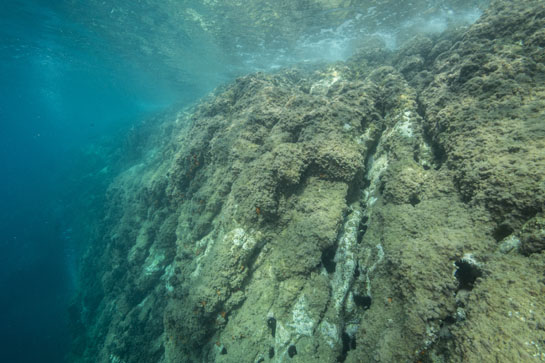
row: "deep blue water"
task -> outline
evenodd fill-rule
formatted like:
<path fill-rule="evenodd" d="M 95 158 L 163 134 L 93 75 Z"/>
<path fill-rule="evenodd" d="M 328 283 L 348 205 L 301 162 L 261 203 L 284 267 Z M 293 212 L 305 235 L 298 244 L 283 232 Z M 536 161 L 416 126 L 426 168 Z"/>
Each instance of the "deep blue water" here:
<path fill-rule="evenodd" d="M 77 222 L 74 211 L 89 205 L 82 199 L 91 197 L 93 186 L 85 183 L 84 172 L 103 167 L 97 155 L 98 165 L 88 165 L 90 159 L 85 157 L 86 150 L 99 143 L 116 144 L 108 139 L 120 134 L 150 113 L 186 98 L 192 98 L 183 87 L 177 88 L 109 52 L 106 42 L 97 35 L 88 32 L 63 15 L 62 11 L 48 7 L 38 1 L 4 1 L 0 7 L 0 297 L 0 362 L 61 362 L 69 344 L 66 310 L 75 286 L 77 255 L 86 242 L 74 229 Z"/>

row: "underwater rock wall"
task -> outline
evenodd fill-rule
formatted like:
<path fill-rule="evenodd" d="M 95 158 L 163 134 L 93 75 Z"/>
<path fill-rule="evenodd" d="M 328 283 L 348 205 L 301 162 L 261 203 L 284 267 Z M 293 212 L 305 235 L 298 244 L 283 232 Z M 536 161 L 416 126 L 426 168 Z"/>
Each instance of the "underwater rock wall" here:
<path fill-rule="evenodd" d="M 167 116 L 160 128 L 150 131 L 145 153 L 116 179 L 108 191 L 109 206 L 101 240 L 87 253 L 74 321 L 75 337 L 73 361 L 130 362 L 409 362 L 539 361 L 545 359 L 544 205 L 545 199 L 545 8 L 541 0 L 512 2 L 496 1 L 473 27 L 434 38 L 417 37 L 397 53 L 368 48 L 346 63 L 338 63 L 312 71 L 293 68 L 274 74 L 254 74 L 241 78 L 198 107 Z"/>

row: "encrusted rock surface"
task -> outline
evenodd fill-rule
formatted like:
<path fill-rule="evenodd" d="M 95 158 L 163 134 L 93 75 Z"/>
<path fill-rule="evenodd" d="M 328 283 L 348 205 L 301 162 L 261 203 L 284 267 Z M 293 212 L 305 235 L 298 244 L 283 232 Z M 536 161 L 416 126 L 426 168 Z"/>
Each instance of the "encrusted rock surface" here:
<path fill-rule="evenodd" d="M 292 69 L 273 74 L 253 74 L 239 79 L 196 108 L 170 115 L 150 134 L 145 151 L 110 187 L 108 213 L 102 227 L 102 237 L 86 255 L 80 294 L 72 312 L 76 339 L 72 360 L 87 362 L 375 362 L 442 362 L 545 361 L 545 270 L 543 206 L 545 202 L 545 8 L 541 0 L 515 2 L 496 1 L 473 27 L 432 38 L 418 37 L 397 53 L 368 48 L 349 61 L 313 70 Z"/>

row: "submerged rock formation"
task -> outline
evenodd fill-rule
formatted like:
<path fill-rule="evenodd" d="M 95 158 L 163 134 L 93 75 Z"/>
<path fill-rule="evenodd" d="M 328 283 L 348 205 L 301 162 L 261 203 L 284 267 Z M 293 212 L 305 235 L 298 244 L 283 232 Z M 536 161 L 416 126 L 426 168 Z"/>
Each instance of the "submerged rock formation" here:
<path fill-rule="evenodd" d="M 73 311 L 76 337 L 72 359 L 93 362 L 450 362 L 537 361 L 545 359 L 545 244 L 544 230 L 545 177 L 545 8 L 542 1 L 527 0 L 514 3 L 498 1 L 470 28 L 432 38 L 418 37 L 396 53 L 369 47 L 349 61 L 313 70 L 291 69 L 275 74 L 254 74 L 241 78 L 196 108 L 169 115 L 150 134 L 138 161 L 122 172 L 108 190 L 109 205 L 101 236 L 86 255 L 80 293 Z"/>

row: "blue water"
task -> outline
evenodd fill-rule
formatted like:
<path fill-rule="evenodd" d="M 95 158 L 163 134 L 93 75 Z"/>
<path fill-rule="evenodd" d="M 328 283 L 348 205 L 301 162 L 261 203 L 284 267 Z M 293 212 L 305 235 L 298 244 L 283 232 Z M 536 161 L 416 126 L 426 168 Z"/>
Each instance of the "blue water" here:
<path fill-rule="evenodd" d="M 78 254 L 87 241 L 75 232 L 72 225 L 78 222 L 74 211 L 89 205 L 84 199 L 92 196 L 93 186 L 85 183 L 84 173 L 103 168 L 101 156 L 96 155 L 97 165 L 90 165 L 85 151 L 98 143 L 116 144 L 108 139 L 120 134 L 150 113 L 186 98 L 193 98 L 184 87 L 175 87 L 110 52 L 104 40 L 74 23 L 58 9 L 54 9 L 39 1 L 3 1 L 0 7 L 0 261 L 0 360 L 4 362 L 61 362 L 69 346 L 69 341 L 66 310 L 76 284 Z"/>
<path fill-rule="evenodd" d="M 326 20 L 339 9 L 315 13 L 287 11 L 302 25 L 283 34 L 280 28 L 268 33 L 247 21 L 247 15 L 225 7 L 225 13 L 209 13 L 201 1 L 183 2 L 187 8 L 171 9 L 152 1 L 118 1 L 114 5 L 96 0 L 87 2 L 32 0 L 3 0 L 0 7 L 0 362 L 62 362 L 70 348 L 68 308 L 77 285 L 78 259 L 91 239 L 90 232 L 101 216 L 104 190 L 115 173 L 117 153 L 128 131 L 147 117 L 175 105 L 187 105 L 197 100 L 215 87 L 247 72 L 272 70 L 298 62 L 335 61 L 346 59 L 361 43 L 361 35 L 382 38 L 388 47 L 395 47 L 398 35 L 427 26 L 441 31 L 454 14 L 450 8 L 440 7 L 425 19 L 398 21 L 404 16 L 419 16 L 421 10 L 409 8 L 394 14 L 389 7 L 366 6 L 350 8 L 351 19 L 329 25 Z M 479 13 L 472 6 L 459 13 L 474 22 Z M 384 26 L 385 18 L 406 28 L 393 29 Z M 188 16 L 187 21 L 181 21 L 175 16 L 182 13 Z M 194 17 L 188 6 L 203 17 Z M 214 31 L 210 24 L 215 24 L 220 30 Z M 289 39 L 293 31 L 297 38 Z"/>

